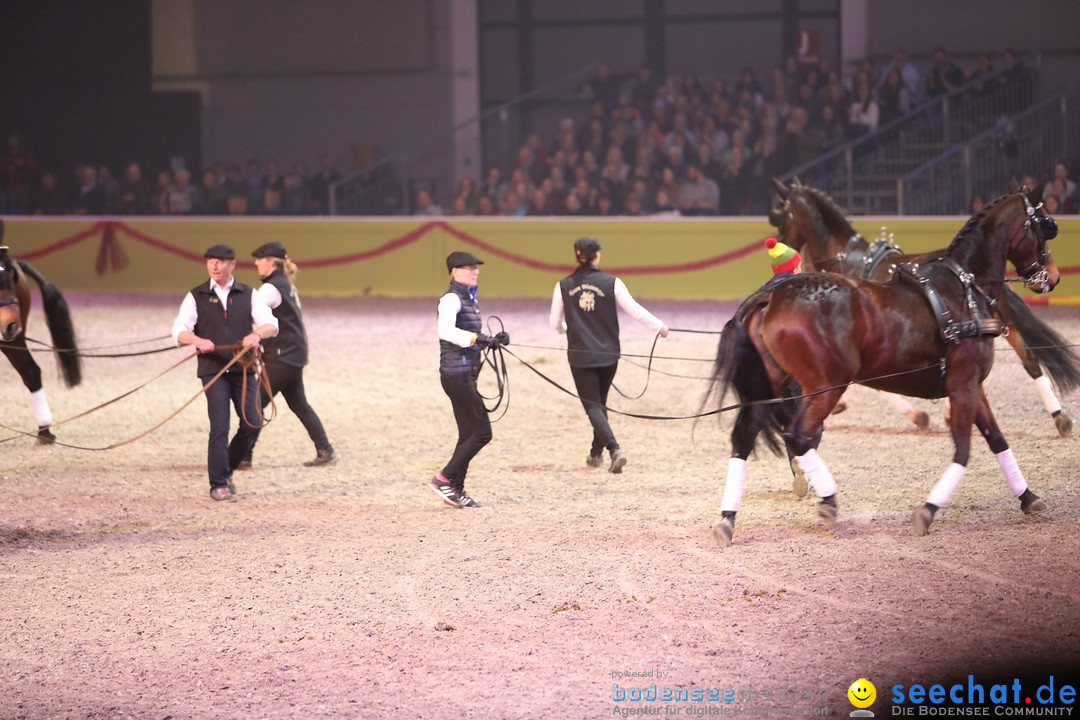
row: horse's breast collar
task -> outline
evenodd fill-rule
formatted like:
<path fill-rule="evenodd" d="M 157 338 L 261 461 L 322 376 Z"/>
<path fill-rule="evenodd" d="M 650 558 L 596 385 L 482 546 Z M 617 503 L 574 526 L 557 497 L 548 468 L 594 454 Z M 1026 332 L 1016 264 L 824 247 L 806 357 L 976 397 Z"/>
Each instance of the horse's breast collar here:
<path fill-rule="evenodd" d="M 994 315 L 994 301 L 989 298 L 974 284 L 972 275 L 963 269 L 956 261 L 949 257 L 943 257 L 920 266 L 907 263 L 898 265 L 896 275 L 902 278 L 915 282 L 925 295 L 938 322 L 942 338 L 946 343 L 955 342 L 967 337 L 996 337 L 1002 334 L 1002 323 Z M 929 269 L 935 263 L 939 263 L 953 274 L 964 287 L 968 319 L 954 319 L 953 314 L 930 275 Z M 977 301 L 980 297 L 985 301 L 981 304 Z M 983 307 L 990 308 L 988 313 Z"/>
<path fill-rule="evenodd" d="M 838 254 L 837 259 L 840 265 L 840 273 L 852 276 L 867 279 L 873 276 L 877 268 L 891 256 L 898 256 L 903 253 L 898 246 L 886 240 L 879 239 L 869 245 L 861 235 L 856 234 L 850 238 L 844 249 Z"/>

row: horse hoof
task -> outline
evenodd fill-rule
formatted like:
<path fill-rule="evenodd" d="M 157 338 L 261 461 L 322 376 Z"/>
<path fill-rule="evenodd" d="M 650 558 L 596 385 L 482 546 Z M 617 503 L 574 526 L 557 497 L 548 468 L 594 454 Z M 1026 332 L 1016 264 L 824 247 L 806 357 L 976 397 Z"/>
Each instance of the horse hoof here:
<path fill-rule="evenodd" d="M 54 444 L 56 440 L 56 436 L 50 431 L 48 427 L 38 428 L 37 437 L 37 445 L 47 445 Z"/>
<path fill-rule="evenodd" d="M 1048 508 L 1045 502 L 1041 498 L 1036 498 L 1030 502 L 1021 504 L 1021 509 L 1024 514 L 1029 515 L 1035 515 L 1047 511 Z"/>
<path fill-rule="evenodd" d="M 925 536 L 928 532 L 929 527 L 933 520 L 933 514 L 927 507 L 920 507 L 913 512 L 912 519 L 913 529 L 916 536 Z"/>
<path fill-rule="evenodd" d="M 793 474 L 792 487 L 792 491 L 797 499 L 803 499 L 807 494 L 809 489 L 809 485 L 804 471 L 798 465 L 794 458 L 791 462 L 791 466 Z"/>
<path fill-rule="evenodd" d="M 835 523 L 838 515 L 838 510 L 836 506 L 823 501 L 817 505 L 817 513 L 819 517 L 829 523 Z"/>
<path fill-rule="evenodd" d="M 930 419 L 928 414 L 923 411 L 917 411 L 913 419 L 913 423 L 917 426 L 919 430 L 924 431 L 928 430 L 930 426 Z"/>
<path fill-rule="evenodd" d="M 1054 418 L 1054 422 L 1060 436 L 1064 438 L 1071 437 L 1072 431 L 1072 422 L 1071 418 L 1063 413 L 1061 413 Z"/>
<path fill-rule="evenodd" d="M 724 518 L 713 527 L 713 534 L 716 544 L 721 547 L 726 547 L 730 545 L 732 540 L 734 529 L 734 523 L 727 518 Z"/>
<path fill-rule="evenodd" d="M 843 412 L 847 409 L 846 401 L 839 401 L 831 412 L 830 414 L 834 415 L 839 414 Z"/>

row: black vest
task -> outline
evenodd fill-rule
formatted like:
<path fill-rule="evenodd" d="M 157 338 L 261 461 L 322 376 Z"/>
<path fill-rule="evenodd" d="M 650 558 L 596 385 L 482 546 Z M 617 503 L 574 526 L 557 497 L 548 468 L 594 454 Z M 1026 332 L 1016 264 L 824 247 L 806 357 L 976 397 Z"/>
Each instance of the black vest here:
<path fill-rule="evenodd" d="M 308 343 L 302 317 L 300 299 L 295 287 L 287 277 L 280 270 L 276 270 L 262 281 L 274 286 L 281 295 L 281 303 L 272 310 L 279 323 L 278 335 L 263 341 L 264 359 L 268 362 L 278 362 L 294 367 L 304 367 L 308 362 Z"/>
<path fill-rule="evenodd" d="M 440 339 L 440 373 L 450 375 L 480 372 L 481 348 L 475 344 L 467 348 L 463 348 L 453 343 Z M 457 295 L 461 301 L 461 308 L 456 319 L 456 327 L 468 332 L 481 333 L 482 321 L 477 303 L 472 299 L 469 286 L 452 280 L 447 293 Z"/>
<path fill-rule="evenodd" d="M 229 345 L 240 342 L 244 337 L 252 332 L 253 323 L 251 314 L 252 288 L 238 281 L 234 281 L 227 298 L 227 307 L 223 308 L 217 295 L 207 281 L 190 291 L 196 302 L 197 318 L 193 331 L 195 335 L 212 340 L 217 345 Z M 210 353 L 200 353 L 197 358 L 197 373 L 200 378 L 210 377 L 218 373 L 234 357 L 234 350 L 217 350 Z M 230 368 L 229 372 L 240 372 L 244 369 L 238 362 Z"/>
<path fill-rule="evenodd" d="M 578 367 L 604 367 L 616 364 L 621 350 L 617 306 L 614 291 L 616 278 L 601 271 L 593 265 L 584 264 L 560 282 L 567 328 L 568 361 L 570 365 Z"/>

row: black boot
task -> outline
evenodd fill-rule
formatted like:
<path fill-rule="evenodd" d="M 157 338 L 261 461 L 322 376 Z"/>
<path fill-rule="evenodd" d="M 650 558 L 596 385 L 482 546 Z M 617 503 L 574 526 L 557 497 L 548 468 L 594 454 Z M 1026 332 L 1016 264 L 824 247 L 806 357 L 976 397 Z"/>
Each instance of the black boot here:
<path fill-rule="evenodd" d="M 328 445 L 324 448 L 317 448 L 317 454 L 314 459 L 303 463 L 304 466 L 315 467 L 335 463 L 340 459 L 332 447 Z"/>

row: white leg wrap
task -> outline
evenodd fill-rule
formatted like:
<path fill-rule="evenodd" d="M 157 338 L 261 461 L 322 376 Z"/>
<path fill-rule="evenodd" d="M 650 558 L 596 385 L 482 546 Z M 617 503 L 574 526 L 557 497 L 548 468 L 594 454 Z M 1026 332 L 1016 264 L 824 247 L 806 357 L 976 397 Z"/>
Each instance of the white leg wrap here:
<path fill-rule="evenodd" d="M 1029 488 L 1021 472 L 1011 449 L 1008 449 L 996 455 L 997 460 L 1012 493 L 1018 498 L 1022 494 Z"/>
<path fill-rule="evenodd" d="M 966 467 L 957 463 L 952 463 L 948 467 L 930 493 L 927 499 L 928 502 L 940 508 L 946 505 L 963 479 L 966 473 Z"/>
<path fill-rule="evenodd" d="M 1042 375 L 1034 380 L 1035 386 L 1047 412 L 1051 414 L 1061 411 L 1062 407 L 1055 394 L 1050 380 L 1046 375 Z"/>
<path fill-rule="evenodd" d="M 835 495 L 837 488 L 836 482 L 824 462 L 815 449 L 811 449 L 803 455 L 795 457 L 796 461 L 819 497 L 824 498 Z"/>
<path fill-rule="evenodd" d="M 31 405 L 38 427 L 44 427 L 49 426 L 53 423 L 53 418 L 47 401 L 44 388 L 31 393 Z"/>
<path fill-rule="evenodd" d="M 900 414 L 907 415 L 913 412 L 912 406 L 908 403 L 904 397 L 893 393 L 883 391 L 879 391 L 879 395 L 892 407 Z"/>
<path fill-rule="evenodd" d="M 736 512 L 740 509 L 744 488 L 746 473 L 746 460 L 738 458 L 730 458 L 722 500 L 721 511 Z"/>

